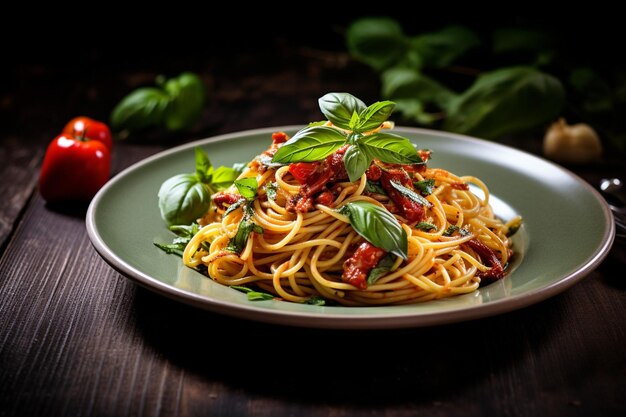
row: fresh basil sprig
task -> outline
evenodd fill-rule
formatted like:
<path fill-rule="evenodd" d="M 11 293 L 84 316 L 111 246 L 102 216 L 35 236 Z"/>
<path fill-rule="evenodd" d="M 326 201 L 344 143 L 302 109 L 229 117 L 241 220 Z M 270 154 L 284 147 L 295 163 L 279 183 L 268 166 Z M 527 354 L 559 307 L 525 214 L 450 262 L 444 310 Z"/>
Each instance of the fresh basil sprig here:
<path fill-rule="evenodd" d="M 166 244 L 154 242 L 154 245 L 169 254 L 174 254 L 182 257 L 185 248 L 193 236 L 198 232 L 200 228 L 198 224 L 194 222 L 190 225 L 174 225 L 169 227 L 170 231 L 174 232 L 178 236 L 172 240 L 172 244 Z"/>
<path fill-rule="evenodd" d="M 357 233 L 374 246 L 401 257 L 405 260 L 408 258 L 408 238 L 406 233 L 396 218 L 386 209 L 370 202 L 360 200 L 347 203 L 338 210 L 341 214 L 345 215 L 350 219 L 350 223 Z"/>
<path fill-rule="evenodd" d="M 350 180 L 355 181 L 359 179 L 375 158 L 386 163 L 411 164 L 424 163 L 415 148 L 408 139 L 394 134 L 379 132 L 367 135 L 363 134 L 381 126 L 389 118 L 396 104 L 390 101 L 377 102 L 367 107 L 362 101 L 348 93 L 329 93 L 319 99 L 320 110 L 336 126 L 348 132 L 326 126 L 312 125 L 300 130 L 278 150 L 272 159 L 272 163 L 284 164 L 298 162 L 312 162 L 322 160 L 345 145 L 349 145 L 344 155 L 343 161 Z"/>
<path fill-rule="evenodd" d="M 246 245 L 251 231 L 262 234 L 264 231 L 262 227 L 253 222 L 253 218 L 254 212 L 252 207 L 253 201 L 257 196 L 258 188 L 258 183 L 256 178 L 250 177 L 237 180 L 234 183 L 243 198 L 234 203 L 240 205 L 245 202 L 243 209 L 243 217 L 239 224 L 238 229 L 234 237 L 231 238 L 225 250 L 240 254 Z"/>
<path fill-rule="evenodd" d="M 161 216 L 168 225 L 183 225 L 190 224 L 207 212 L 211 204 L 211 195 L 230 186 L 238 176 L 240 172 L 233 168 L 222 166 L 214 170 L 206 153 L 201 148 L 195 148 L 195 161 L 196 169 L 195 173 L 180 174 L 167 179 L 161 186 L 158 193 L 158 202 Z"/>
<path fill-rule="evenodd" d="M 113 110 L 111 116 L 111 125 L 114 130 L 120 130 L 125 129 L 131 131 L 141 130 L 150 127 L 163 127 L 171 131 L 177 131 L 191 127 L 200 118 L 205 100 L 205 88 L 201 80 L 195 73 L 185 72 L 174 78 L 166 79 L 162 76 L 158 77 L 156 81 L 157 87 L 143 87 L 133 91 L 122 99 Z"/>

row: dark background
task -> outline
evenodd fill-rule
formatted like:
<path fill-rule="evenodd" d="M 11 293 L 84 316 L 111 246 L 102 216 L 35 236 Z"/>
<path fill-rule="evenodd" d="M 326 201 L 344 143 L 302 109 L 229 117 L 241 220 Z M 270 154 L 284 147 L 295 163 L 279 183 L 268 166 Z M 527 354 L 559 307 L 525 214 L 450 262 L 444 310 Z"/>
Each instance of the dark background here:
<path fill-rule="evenodd" d="M 5 27 L 2 43 L 4 62 L 0 69 L 0 133 L 20 136 L 21 140 L 43 140 L 42 136 L 52 138 L 65 122 L 79 113 L 107 121 L 113 107 L 126 94 L 138 86 L 152 85 L 155 75 L 175 76 L 184 71 L 195 71 L 202 76 L 208 90 L 208 105 L 202 120 L 192 131 L 173 135 L 150 132 L 144 140 L 173 144 L 221 132 L 271 124 L 301 123 L 319 118 L 315 99 L 331 90 L 349 91 L 368 102 L 380 99 L 380 81 L 372 69 L 351 59 L 346 51 L 345 30 L 354 19 L 375 14 L 367 11 L 345 14 L 316 5 L 299 13 L 258 9 L 234 8 L 216 11 L 178 10 L 171 5 L 169 9 L 158 11 L 158 17 L 120 14 L 108 17 L 76 11 L 64 22 L 45 22 L 21 27 L 16 33 Z M 420 6 L 416 12 L 387 12 L 401 23 L 406 33 L 412 35 L 439 29 L 448 24 L 462 24 L 477 32 L 487 44 L 494 29 L 505 27 L 536 28 L 553 35 L 560 60 L 575 66 L 590 66 L 601 73 L 624 67 L 626 30 L 618 15 L 610 10 L 595 11 L 583 10 L 562 14 L 539 13 L 530 7 L 510 6 L 515 13 L 493 15 L 493 10 L 483 13 L 450 7 Z M 293 101 L 295 92 L 306 100 L 290 105 L 306 111 L 306 118 L 287 112 L 264 119 L 258 115 L 258 108 L 277 100 Z M 486 54 L 477 56 L 472 63 L 479 69 L 487 70 L 494 67 L 493 57 Z"/>

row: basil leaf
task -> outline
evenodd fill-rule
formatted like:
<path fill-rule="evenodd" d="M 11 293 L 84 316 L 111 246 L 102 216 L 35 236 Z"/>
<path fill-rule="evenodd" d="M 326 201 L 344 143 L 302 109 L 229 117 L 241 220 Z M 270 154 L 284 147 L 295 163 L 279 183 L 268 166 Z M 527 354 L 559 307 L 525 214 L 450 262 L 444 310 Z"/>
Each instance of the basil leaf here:
<path fill-rule="evenodd" d="M 157 88 L 153 87 L 146 87 L 137 89 L 126 96 L 116 105 L 111 114 L 111 128 L 116 131 L 122 129 L 135 130 L 139 130 L 159 125 L 170 104 L 170 100 L 169 95 Z"/>
<path fill-rule="evenodd" d="M 395 261 L 394 255 L 388 254 L 383 257 L 373 269 L 369 272 L 367 279 L 367 284 L 372 285 L 380 278 L 390 271 Z"/>
<path fill-rule="evenodd" d="M 391 101 L 384 101 L 380 102 L 377 102 L 367 107 L 359 116 L 359 121 L 356 126 L 356 130 L 361 131 L 368 131 L 377 128 L 390 117 L 395 107 L 395 103 Z"/>
<path fill-rule="evenodd" d="M 195 156 L 196 174 L 200 181 L 206 183 L 211 182 L 212 178 L 212 174 L 213 168 L 207 154 L 200 148 L 196 146 L 195 151 Z"/>
<path fill-rule="evenodd" d="M 307 127 L 324 126 L 327 122 L 326 120 L 322 120 L 322 121 L 311 122 L 307 124 Z"/>
<path fill-rule="evenodd" d="M 395 217 L 388 211 L 384 208 L 372 203 L 364 201 L 354 201 L 346 204 L 338 210 L 340 213 L 346 215 L 355 231 L 374 246 L 401 257 L 406 260 L 408 257 L 408 239 L 405 231 Z"/>
<path fill-rule="evenodd" d="M 194 236 L 200 229 L 198 224 L 194 222 L 190 225 L 173 225 L 169 226 L 169 230 L 181 237 L 190 238 Z"/>
<path fill-rule="evenodd" d="M 348 93 L 328 93 L 318 100 L 319 106 L 322 112 L 334 125 L 344 129 L 351 130 L 350 126 L 350 122 L 354 113 L 360 114 L 367 106 L 359 99 Z"/>
<path fill-rule="evenodd" d="M 242 286 L 233 285 L 229 287 L 231 288 L 244 293 L 246 294 L 254 291 L 253 289 L 243 286 Z"/>
<path fill-rule="evenodd" d="M 272 159 L 272 163 L 279 163 L 284 164 L 296 162 L 313 162 L 323 159 L 344 145 L 346 141 L 346 137 L 339 131 L 329 127 L 319 126 L 303 128 L 280 147 Z"/>
<path fill-rule="evenodd" d="M 238 190 L 241 195 L 248 200 L 253 200 L 256 198 L 258 190 L 258 183 L 255 177 L 249 177 L 247 178 L 243 178 L 235 181 L 234 183 Z"/>
<path fill-rule="evenodd" d="M 174 131 L 191 127 L 200 118 L 204 104 L 205 98 L 205 91 L 203 83 L 197 75 L 189 72 L 185 72 L 178 76 L 167 81 L 164 86 L 165 90 L 171 98 L 171 103 L 164 116 L 164 124 L 167 129 Z"/>
<path fill-rule="evenodd" d="M 364 136 L 360 141 L 359 145 L 370 157 L 388 163 L 409 164 L 424 163 L 415 148 L 408 139 L 389 133 L 378 132 L 371 135 Z"/>
<path fill-rule="evenodd" d="M 346 36 L 349 52 L 357 59 L 369 65 L 377 70 L 381 70 L 392 65 L 401 59 L 406 52 L 407 40 L 398 22 L 390 18 L 364 18 L 356 21 L 348 27 Z"/>
<path fill-rule="evenodd" d="M 435 230 L 437 229 L 436 225 L 433 224 L 428 222 L 420 222 L 413 226 L 417 229 L 424 230 L 424 231 Z"/>
<path fill-rule="evenodd" d="M 208 185 L 199 181 L 195 174 L 180 174 L 166 180 L 161 186 L 158 193 L 158 202 L 161 216 L 168 225 L 185 224 L 189 224 L 193 222 L 198 218 L 204 215 L 209 208 L 211 203 L 211 193 Z"/>
<path fill-rule="evenodd" d="M 353 113 L 349 123 L 349 129 L 354 131 L 360 121 L 359 116 L 359 114 L 355 111 Z"/>
<path fill-rule="evenodd" d="M 423 113 L 423 106 L 427 104 L 434 104 L 445 110 L 456 96 L 456 94 L 443 85 L 414 69 L 400 67 L 389 69 L 382 74 L 382 95 L 395 101 L 398 105 L 398 109 L 405 112 L 409 102 L 414 104 L 418 102 Z M 400 107 L 400 101 L 404 104 Z M 405 113 L 405 117 L 411 116 Z"/>
<path fill-rule="evenodd" d="M 181 244 L 165 244 L 154 242 L 154 245 L 168 254 L 173 254 L 177 255 L 181 257 L 183 256 L 184 250 L 186 245 L 182 245 L 181 249 Z"/>
<path fill-rule="evenodd" d="M 223 217 L 225 217 L 232 212 L 246 203 L 247 200 L 245 198 L 241 198 L 234 203 L 229 206 L 224 212 Z"/>
<path fill-rule="evenodd" d="M 531 67 L 511 67 L 485 73 L 476 80 L 473 85 L 454 101 L 448 109 L 448 117 L 443 125 L 444 129 L 491 139 L 540 125 L 557 117 L 563 107 L 565 94 L 561 82 L 556 78 Z"/>
<path fill-rule="evenodd" d="M 379 182 L 375 182 L 371 181 L 368 180 L 365 187 L 365 191 L 371 193 L 383 195 L 387 195 L 387 193 Z"/>
<path fill-rule="evenodd" d="M 235 285 L 229 287 L 236 290 L 237 290 L 246 294 L 249 301 L 257 301 L 273 299 L 276 297 L 274 295 L 262 292 L 256 291 L 250 288 L 243 286 L 233 286 Z"/>
<path fill-rule="evenodd" d="M 395 189 L 408 198 L 417 203 L 423 205 L 427 207 L 432 207 L 432 203 L 430 203 L 427 199 L 422 196 L 418 194 L 413 190 L 403 185 L 397 181 L 390 181 L 390 185 Z"/>
<path fill-rule="evenodd" d="M 459 227 L 455 225 L 451 225 L 447 227 L 443 234 L 443 236 L 449 237 L 450 236 L 455 232 L 459 230 Z"/>
<path fill-rule="evenodd" d="M 234 168 L 221 166 L 213 171 L 211 184 L 215 191 L 221 191 L 231 186 L 240 174 L 240 171 Z"/>
<path fill-rule="evenodd" d="M 268 199 L 270 200 L 275 201 L 277 194 L 278 184 L 275 182 L 268 182 L 265 187 L 266 187 L 266 194 Z"/>
<path fill-rule="evenodd" d="M 275 296 L 271 294 L 265 293 L 263 292 L 253 291 L 246 294 L 249 301 L 257 301 L 270 300 L 275 298 Z"/>
<path fill-rule="evenodd" d="M 455 225 L 451 225 L 444 231 L 443 236 L 449 237 L 453 235 L 454 233 L 458 231 L 460 235 L 465 236 L 469 234 L 469 232 L 465 229 L 463 229 Z"/>
<path fill-rule="evenodd" d="M 360 179 L 363 174 L 369 167 L 372 161 L 371 157 L 360 149 L 359 145 L 350 145 L 346 151 L 343 158 L 344 165 L 350 181 L 354 182 Z"/>
<path fill-rule="evenodd" d="M 240 254 L 246 245 L 251 232 L 255 232 L 261 234 L 263 233 L 263 229 L 251 220 L 253 215 L 252 202 L 248 202 L 248 204 L 244 206 L 244 216 L 239 224 L 238 229 L 234 237 L 230 239 L 228 244 L 225 249 L 225 250 Z"/>
<path fill-rule="evenodd" d="M 326 300 L 323 297 L 319 296 L 310 296 L 305 302 L 304 300 L 304 304 L 320 306 L 324 306 L 326 304 Z"/>
<path fill-rule="evenodd" d="M 415 181 L 413 183 L 414 187 L 419 190 L 422 194 L 426 195 L 430 195 L 434 191 L 435 181 L 434 179 L 425 179 L 427 180 Z"/>
<path fill-rule="evenodd" d="M 470 50 L 480 45 L 480 40 L 476 34 L 467 28 L 460 26 L 448 26 L 438 31 L 429 33 L 422 34 L 411 40 L 409 48 L 416 53 L 419 58 L 421 67 L 432 67 L 439 68 L 448 66 Z"/>

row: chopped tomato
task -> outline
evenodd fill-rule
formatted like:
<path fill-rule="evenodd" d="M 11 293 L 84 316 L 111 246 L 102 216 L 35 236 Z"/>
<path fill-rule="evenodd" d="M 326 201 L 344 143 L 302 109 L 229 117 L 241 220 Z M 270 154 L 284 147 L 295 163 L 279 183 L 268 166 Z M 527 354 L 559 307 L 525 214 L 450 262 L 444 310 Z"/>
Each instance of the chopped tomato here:
<path fill-rule="evenodd" d="M 347 283 L 352 285 L 362 290 L 367 289 L 367 278 L 370 272 L 378 263 L 386 253 L 385 251 L 372 245 L 370 242 L 362 242 L 353 255 L 346 260 L 343 265 L 343 269 L 342 280 Z"/>
<path fill-rule="evenodd" d="M 302 184 L 307 183 L 307 179 L 312 175 L 320 164 L 319 162 L 313 162 L 309 163 L 303 162 L 293 163 L 289 166 L 289 172 Z"/>

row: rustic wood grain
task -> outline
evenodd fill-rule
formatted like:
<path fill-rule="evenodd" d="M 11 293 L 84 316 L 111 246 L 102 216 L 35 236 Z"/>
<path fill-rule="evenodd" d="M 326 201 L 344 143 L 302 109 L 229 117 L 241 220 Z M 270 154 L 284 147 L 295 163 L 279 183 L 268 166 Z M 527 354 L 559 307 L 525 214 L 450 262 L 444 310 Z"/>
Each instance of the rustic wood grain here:
<path fill-rule="evenodd" d="M 114 103 L 131 88 L 150 82 L 159 71 L 199 70 L 209 87 L 209 101 L 200 123 L 185 135 L 149 132 L 115 144 L 113 174 L 158 151 L 194 139 L 251 128 L 300 123 L 320 118 L 315 102 L 320 93 L 335 90 L 352 91 L 369 102 L 379 97 L 375 74 L 337 52 L 320 56 L 315 50 L 290 49 L 287 41 L 277 44 L 282 56 L 239 54 L 230 61 L 201 60 L 193 56 L 177 60 L 156 60 L 157 65 L 137 71 L 124 64 L 93 68 L 88 60 L 70 67 L 23 65 L 16 70 L 8 94 L 1 88 L 0 113 L 0 178 L 0 208 L 0 417 L 27 416 L 412 416 L 416 415 L 455 416 L 509 415 L 514 416 L 614 416 L 626 414 L 626 281 L 623 273 L 626 249 L 616 246 L 603 264 L 586 279 L 561 295 L 519 311 L 470 322 L 429 328 L 386 331 L 330 331 L 275 326 L 221 316 L 175 302 L 138 287 L 108 266 L 91 247 L 84 225 L 85 207 L 50 207 L 35 193 L 37 169 L 47 143 L 68 119 L 82 112 L 105 121 Z M 592 183 L 607 175 L 626 175 L 621 159 L 609 155 L 608 165 L 570 168 Z M 525 140 L 511 139 L 509 144 L 535 153 L 540 149 L 539 136 Z"/>
<path fill-rule="evenodd" d="M 20 213 L 24 208 L 33 190 L 38 179 L 38 173 L 37 168 L 43 156 L 43 150 L 41 146 L 25 146 L 17 136 L 8 136 L 0 139 L 0 176 L 3 180 L 0 183 L 0 227 L 0 248 L 2 248 L 13 229 L 14 224 Z"/>
<path fill-rule="evenodd" d="M 278 415 L 345 416 L 370 415 L 405 416 L 428 412 L 437 415 L 611 415 L 626 407 L 624 399 L 626 359 L 622 348 L 626 342 L 625 297 L 623 282 L 612 279 L 612 259 L 573 289 L 546 302 L 512 313 L 473 322 L 424 329 L 372 332 L 326 331 L 279 327 L 227 318 L 180 304 L 136 287 L 101 261 L 88 242 L 82 212 L 66 213 L 50 210 L 37 195 L 31 202 L 0 264 L 0 370 L 0 416 L 46 415 L 231 416 L 247 415 L 262 416 Z"/>

